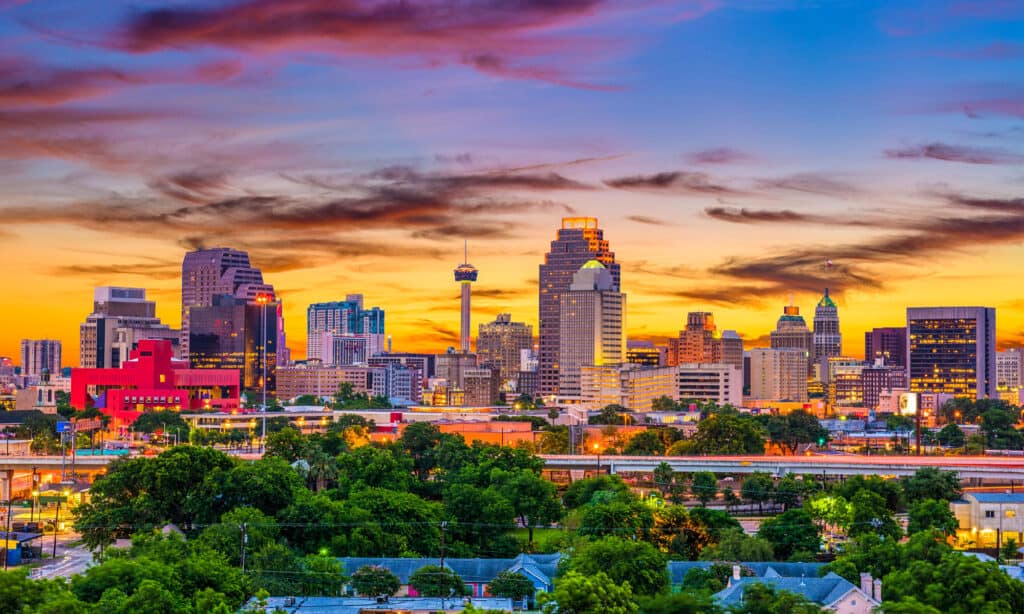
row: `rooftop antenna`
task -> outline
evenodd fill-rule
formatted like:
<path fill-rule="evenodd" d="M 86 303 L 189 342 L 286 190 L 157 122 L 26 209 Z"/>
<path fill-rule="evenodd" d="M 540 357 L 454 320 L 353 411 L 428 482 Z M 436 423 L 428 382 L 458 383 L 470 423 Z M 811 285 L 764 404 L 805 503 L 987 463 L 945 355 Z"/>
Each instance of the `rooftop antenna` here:
<path fill-rule="evenodd" d="M 464 263 L 468 263 L 468 240 L 464 239 Z"/>

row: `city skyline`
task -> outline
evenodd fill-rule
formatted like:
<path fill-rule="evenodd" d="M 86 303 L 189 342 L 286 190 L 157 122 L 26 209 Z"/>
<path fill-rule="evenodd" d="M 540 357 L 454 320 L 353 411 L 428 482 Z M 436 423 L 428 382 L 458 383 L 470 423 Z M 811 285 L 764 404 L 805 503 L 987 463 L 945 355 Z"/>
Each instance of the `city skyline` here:
<path fill-rule="evenodd" d="M 7 144 L 0 158 L 0 252 L 11 278 L 0 305 L 0 355 L 17 357 L 21 338 L 63 340 L 68 363 L 96 286 L 144 287 L 164 325 L 180 326 L 181 258 L 190 248 L 224 246 L 247 251 L 283 300 L 288 344 L 296 357 L 304 356 L 306 306 L 360 292 L 387 311 L 396 351 L 440 351 L 459 344 L 459 288 L 450 278 L 468 238 L 475 265 L 487 273 L 473 287 L 473 321 L 487 323 L 503 312 L 537 329 L 537 270 L 563 216 L 596 216 L 624 272 L 621 291 L 630 296 L 627 335 L 664 342 L 685 327 L 687 312 L 711 311 L 720 329 L 739 331 L 748 347 L 764 347 L 790 294 L 807 319 L 827 286 L 839 308 L 844 355 L 862 356 L 865 331 L 904 324 L 907 306 L 984 305 L 997 308 L 999 348 L 1022 344 L 1024 313 L 1014 290 L 1024 251 L 1022 184 L 1024 99 L 1018 74 L 1024 74 L 1024 7 L 999 1 L 817 3 L 777 0 L 530 3 L 513 13 L 493 3 L 468 3 L 456 18 L 438 1 L 384 17 L 357 1 L 347 13 L 316 0 L 288 3 L 268 13 L 254 0 L 182 8 L 153 1 L 141 10 L 113 1 L 83 15 L 72 2 L 14 3 L 0 13 L 0 134 Z M 301 19 L 317 12 L 332 28 Z"/>

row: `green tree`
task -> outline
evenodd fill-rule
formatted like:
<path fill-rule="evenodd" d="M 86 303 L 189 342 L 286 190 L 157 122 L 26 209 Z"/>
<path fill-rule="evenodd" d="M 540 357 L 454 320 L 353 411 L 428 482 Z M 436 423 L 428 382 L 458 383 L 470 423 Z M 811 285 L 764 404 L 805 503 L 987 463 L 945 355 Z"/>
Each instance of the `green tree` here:
<path fill-rule="evenodd" d="M 253 553 L 250 562 L 254 586 L 265 590 L 271 595 L 279 596 L 284 595 L 302 595 L 304 570 L 302 562 L 295 552 L 283 544 L 277 543 L 270 543 Z"/>
<path fill-rule="evenodd" d="M 137 432 L 150 433 L 178 433 L 181 439 L 186 439 L 190 429 L 189 425 L 184 420 L 178 411 L 171 410 L 145 411 L 132 425 L 133 430 Z"/>
<path fill-rule="evenodd" d="M 309 446 L 309 439 L 297 429 L 289 426 L 275 433 L 268 434 L 265 447 L 265 457 L 276 457 L 281 458 L 290 463 L 294 462 L 305 457 Z"/>
<path fill-rule="evenodd" d="M 753 417 L 731 413 L 715 413 L 699 422 L 697 432 L 691 440 L 675 444 L 670 451 L 671 455 L 684 454 L 731 455 L 754 454 L 764 454 L 766 431 Z"/>
<path fill-rule="evenodd" d="M 763 472 L 754 472 L 749 475 L 742 481 L 740 491 L 743 499 L 753 503 L 757 503 L 759 510 L 763 510 L 763 503 L 771 500 L 773 496 L 773 488 L 774 484 L 770 475 Z"/>
<path fill-rule="evenodd" d="M 410 575 L 409 585 L 424 597 L 437 597 L 460 596 L 468 595 L 469 591 L 461 577 L 450 569 L 434 565 L 425 565 Z"/>
<path fill-rule="evenodd" d="M 663 412 L 678 411 L 678 404 L 667 396 L 662 396 L 653 400 L 652 403 L 651 410 L 655 412 Z"/>
<path fill-rule="evenodd" d="M 653 470 L 653 479 L 655 487 L 661 492 L 663 497 L 666 495 L 673 486 L 675 481 L 675 473 L 669 464 L 663 461 Z"/>
<path fill-rule="evenodd" d="M 311 554 L 302 558 L 301 563 L 302 573 L 300 577 L 301 594 L 305 596 L 340 596 L 348 579 L 344 576 L 341 562 L 336 557 L 318 554 Z"/>
<path fill-rule="evenodd" d="M 919 468 L 912 476 L 902 478 L 901 483 L 905 501 L 908 505 L 928 499 L 950 501 L 957 499 L 961 496 L 962 491 L 959 477 L 955 472 L 943 471 L 933 467 Z"/>
<path fill-rule="evenodd" d="M 886 601 L 899 603 L 911 597 L 923 604 L 931 606 L 946 614 L 972 614 L 977 612 L 1006 613 L 1024 612 L 1024 584 L 1001 572 L 995 563 L 984 563 L 975 558 L 956 553 L 949 553 L 937 564 L 927 561 L 914 561 L 887 576 L 884 583 Z"/>
<path fill-rule="evenodd" d="M 721 510 L 699 507 L 690 510 L 690 518 L 696 522 L 706 530 L 713 540 L 719 540 L 725 531 L 732 529 L 741 530 L 743 529 L 737 520 L 729 514 Z"/>
<path fill-rule="evenodd" d="M 220 553 L 233 565 L 239 565 L 244 535 L 247 550 L 251 552 L 257 551 L 269 544 L 275 542 L 278 536 L 278 528 L 274 520 L 259 510 L 249 507 L 238 507 L 222 515 L 220 521 L 203 529 L 196 539 L 195 543 L 197 547 L 211 550 Z"/>
<path fill-rule="evenodd" d="M 912 597 L 908 597 L 903 600 L 895 603 L 887 602 L 882 604 L 876 611 L 880 614 L 943 614 L 939 610 L 931 606 L 921 603 Z"/>
<path fill-rule="evenodd" d="M 902 535 L 902 530 L 889 510 L 882 496 L 869 490 L 861 490 L 855 494 L 850 502 L 852 509 L 852 521 L 847 533 L 853 536 L 871 532 L 887 536 L 893 539 L 899 539 Z"/>
<path fill-rule="evenodd" d="M 535 588 L 531 580 L 521 573 L 506 571 L 502 571 L 497 574 L 488 586 L 488 592 L 492 595 L 511 599 L 515 601 L 519 601 L 533 596 L 535 592 Z"/>
<path fill-rule="evenodd" d="M 722 610 L 715 602 L 711 595 L 692 592 L 679 592 L 681 593 L 662 594 L 642 599 L 640 607 L 642 614 L 719 614 Z"/>
<path fill-rule="evenodd" d="M 632 419 L 631 412 L 626 408 L 617 404 L 611 404 L 606 406 L 595 415 L 589 417 L 588 423 L 592 425 L 624 425 L 632 423 Z"/>
<path fill-rule="evenodd" d="M 1012 537 L 1008 537 L 1002 545 L 999 553 L 1000 559 L 1004 562 L 1021 558 L 1018 550 L 1019 546 L 1017 540 Z"/>
<path fill-rule="evenodd" d="M 697 558 L 704 548 L 708 546 L 712 540 L 706 528 L 692 518 L 685 507 L 681 505 L 667 505 L 654 510 L 654 526 L 650 534 L 650 540 L 657 548 L 673 559 L 692 560 Z"/>
<path fill-rule="evenodd" d="M 603 572 L 588 575 L 570 571 L 555 579 L 555 590 L 550 593 L 541 593 L 538 599 L 545 614 L 633 614 L 639 612 L 639 607 L 633 596 L 631 585 L 616 583 Z"/>
<path fill-rule="evenodd" d="M 515 511 L 511 503 L 494 488 L 480 488 L 470 484 L 456 483 L 447 488 L 443 499 L 445 512 L 445 517 L 449 520 L 448 529 L 454 541 L 460 541 L 470 546 L 475 553 L 493 556 L 498 553 L 494 551 L 496 545 L 502 542 L 501 538 L 511 532 L 514 528 Z"/>
<path fill-rule="evenodd" d="M 914 503 L 909 512 L 909 518 L 907 528 L 908 535 L 924 531 L 937 530 L 947 535 L 954 535 L 959 524 L 947 501 L 931 499 L 924 499 Z"/>
<path fill-rule="evenodd" d="M 778 505 L 782 506 L 784 511 L 798 504 L 800 500 L 802 491 L 802 483 L 795 478 L 792 474 L 786 474 L 779 482 L 774 491 L 772 497 L 773 501 Z"/>
<path fill-rule="evenodd" d="M 376 596 L 391 596 L 398 592 L 401 586 L 401 580 L 387 568 L 376 565 L 364 565 L 355 571 L 351 577 L 351 584 L 358 595 L 371 597 Z"/>
<path fill-rule="evenodd" d="M 700 554 L 700 559 L 710 561 L 742 561 L 747 562 L 770 561 L 774 559 L 774 551 L 772 543 L 762 537 L 749 536 L 741 530 L 735 529 L 730 529 L 723 532 L 717 543 L 703 550 Z"/>
<path fill-rule="evenodd" d="M 821 541 L 820 530 L 809 513 L 802 509 L 792 509 L 761 523 L 758 536 L 768 541 L 772 545 L 776 558 L 780 560 L 788 560 L 796 555 L 815 555 L 819 550 Z"/>
<path fill-rule="evenodd" d="M 611 535 L 623 537 L 645 537 L 653 525 L 653 514 L 649 507 L 635 500 L 629 501 L 613 500 L 606 503 L 592 503 L 584 507 L 580 516 L 579 535 L 599 537 Z"/>
<path fill-rule="evenodd" d="M 827 441 L 829 435 L 828 430 L 823 428 L 815 416 L 803 410 L 796 410 L 785 415 L 771 415 L 766 422 L 766 430 L 772 442 L 784 448 L 791 454 L 795 454 L 800 444 L 817 443 L 822 440 Z"/>
<path fill-rule="evenodd" d="M 692 495 L 699 500 L 702 506 L 706 506 L 708 502 L 714 500 L 716 496 L 718 488 L 718 480 L 714 473 L 706 471 L 701 471 L 693 474 L 690 487 Z"/>
<path fill-rule="evenodd" d="M 733 571 L 733 565 L 724 563 L 715 563 L 706 568 L 695 567 L 690 569 L 684 576 L 682 585 L 683 590 L 696 591 L 703 593 L 716 593 L 727 587 L 731 579 Z M 741 577 L 752 577 L 755 573 L 747 566 L 739 565 Z"/>
<path fill-rule="evenodd" d="M 999 408 L 993 408 L 984 412 L 981 416 L 979 433 L 985 437 L 987 447 L 991 449 L 1010 449 L 1017 450 L 1024 447 L 1024 437 L 1016 430 L 1015 425 L 1019 419 L 1019 411 Z"/>
<path fill-rule="evenodd" d="M 563 495 L 562 500 L 564 505 L 567 509 L 572 510 L 591 502 L 595 492 L 606 491 L 621 495 L 626 499 L 633 498 L 628 486 L 619 475 L 601 475 L 575 481 L 569 486 Z"/>
<path fill-rule="evenodd" d="M 529 470 L 520 469 L 511 472 L 499 470 L 491 471 L 491 479 L 498 491 L 512 506 L 513 512 L 523 526 L 528 527 L 528 544 L 533 544 L 534 527 L 549 525 L 559 520 L 563 510 L 557 495 L 557 489 L 553 483 L 544 479 L 538 474 Z"/>
<path fill-rule="evenodd" d="M 963 431 L 955 422 L 944 426 L 938 433 L 936 438 L 940 445 L 947 447 L 958 448 L 963 447 L 965 443 L 965 436 Z"/>
<path fill-rule="evenodd" d="M 899 481 L 895 480 L 888 480 L 876 475 L 867 476 L 855 475 L 849 477 L 843 482 L 833 487 L 832 492 L 843 497 L 850 502 L 859 491 L 866 490 L 878 494 L 884 501 L 884 506 L 890 511 L 896 513 L 904 508 L 904 490 Z"/>
<path fill-rule="evenodd" d="M 426 422 L 418 422 L 407 425 L 399 439 L 399 443 L 413 459 L 413 467 L 420 481 L 425 481 L 430 473 L 436 466 L 436 460 L 431 451 L 441 442 L 441 433 L 439 427 Z"/>
<path fill-rule="evenodd" d="M 656 429 L 648 429 L 640 432 L 632 436 L 623 450 L 623 455 L 652 456 L 660 456 L 665 454 L 667 447 Z"/>
<path fill-rule="evenodd" d="M 570 557 L 567 569 L 589 576 L 604 573 L 618 584 L 629 584 L 637 595 L 653 595 L 666 591 L 670 585 L 666 565 L 666 557 L 649 543 L 610 536 L 588 543 Z"/>

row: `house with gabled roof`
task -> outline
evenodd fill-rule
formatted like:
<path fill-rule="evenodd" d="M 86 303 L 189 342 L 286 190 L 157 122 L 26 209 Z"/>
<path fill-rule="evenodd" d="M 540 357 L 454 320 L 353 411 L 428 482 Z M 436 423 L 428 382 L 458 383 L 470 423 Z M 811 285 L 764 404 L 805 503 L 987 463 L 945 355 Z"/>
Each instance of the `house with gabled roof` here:
<path fill-rule="evenodd" d="M 822 577 L 782 577 L 772 568 L 761 577 L 742 577 L 737 566 L 727 588 L 715 594 L 715 600 L 725 607 L 742 604 L 744 592 L 753 584 L 764 584 L 780 590 L 798 594 L 810 601 L 821 606 L 826 611 L 842 614 L 871 614 L 881 603 L 881 580 L 875 580 L 868 574 L 861 574 L 861 586 L 857 586 L 839 575 L 831 572 Z"/>

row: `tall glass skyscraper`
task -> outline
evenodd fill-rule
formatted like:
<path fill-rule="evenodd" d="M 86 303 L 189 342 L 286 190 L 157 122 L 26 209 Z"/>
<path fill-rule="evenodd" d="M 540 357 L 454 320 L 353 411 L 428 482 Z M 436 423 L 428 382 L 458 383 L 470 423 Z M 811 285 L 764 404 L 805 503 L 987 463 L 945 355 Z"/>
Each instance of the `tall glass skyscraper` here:
<path fill-rule="evenodd" d="M 182 292 L 181 357 L 188 360 L 190 353 L 190 333 L 191 311 L 193 307 L 212 306 L 214 296 L 229 295 L 256 305 L 256 296 L 269 295 L 276 300 L 276 295 L 272 285 L 265 284 L 260 270 L 251 266 L 248 253 L 230 248 L 209 248 L 190 252 L 185 255 L 182 265 Z M 276 332 L 280 347 L 285 347 L 282 321 Z"/>
<path fill-rule="evenodd" d="M 311 304 L 307 309 L 307 359 L 315 359 L 322 360 L 324 347 L 324 334 L 343 336 L 365 336 L 367 340 L 367 358 L 384 350 L 385 324 L 385 311 L 378 307 L 364 308 L 363 294 L 349 294 L 344 301 L 339 301 Z"/>
<path fill-rule="evenodd" d="M 983 307 L 931 307 L 931 308 L 907 308 L 908 347 L 907 352 L 910 390 L 914 392 L 946 393 L 969 398 L 995 398 L 997 394 L 995 319 L 995 309 Z"/>
<path fill-rule="evenodd" d="M 620 287 L 620 266 L 603 235 L 596 218 L 588 217 L 563 218 L 556 240 L 552 241 L 544 262 L 539 267 L 539 316 L 538 320 L 539 362 L 539 392 L 543 395 L 556 395 L 559 390 L 560 312 L 561 297 L 568 291 L 574 274 L 588 261 L 597 260 L 606 267 L 612 279 L 612 290 L 618 292 Z"/>

